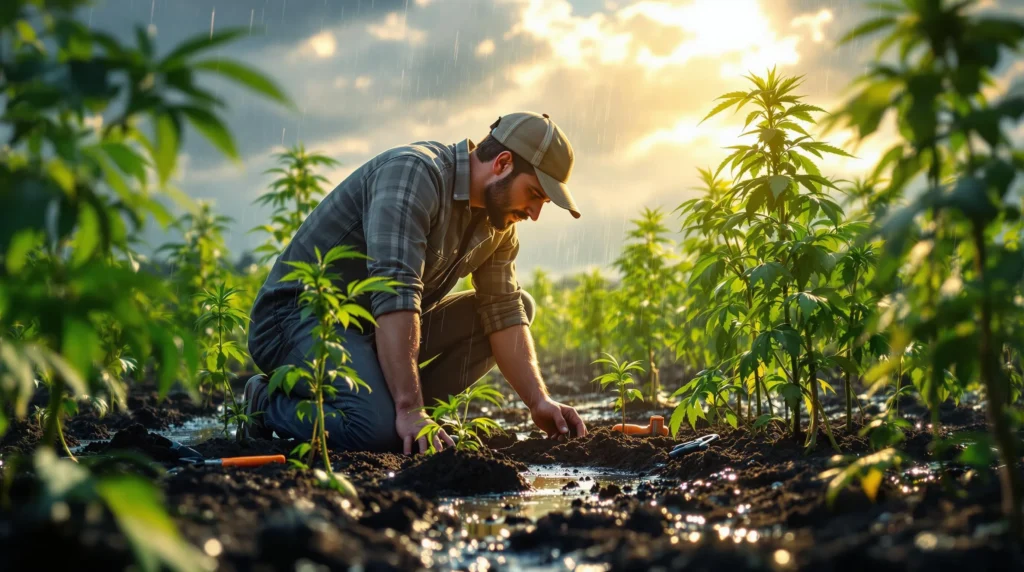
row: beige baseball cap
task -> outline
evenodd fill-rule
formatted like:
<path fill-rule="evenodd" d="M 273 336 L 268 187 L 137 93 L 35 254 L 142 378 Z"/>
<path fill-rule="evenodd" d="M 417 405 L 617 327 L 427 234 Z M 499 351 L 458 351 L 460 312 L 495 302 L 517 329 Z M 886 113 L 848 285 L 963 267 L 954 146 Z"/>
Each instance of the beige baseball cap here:
<path fill-rule="evenodd" d="M 492 136 L 510 150 L 531 163 L 535 169 L 537 177 L 546 194 L 553 203 L 567 210 L 577 219 L 581 215 L 567 186 L 574 162 L 574 153 L 571 145 L 564 133 L 546 114 L 539 114 L 532 112 L 517 112 L 499 117 L 490 127 Z"/>

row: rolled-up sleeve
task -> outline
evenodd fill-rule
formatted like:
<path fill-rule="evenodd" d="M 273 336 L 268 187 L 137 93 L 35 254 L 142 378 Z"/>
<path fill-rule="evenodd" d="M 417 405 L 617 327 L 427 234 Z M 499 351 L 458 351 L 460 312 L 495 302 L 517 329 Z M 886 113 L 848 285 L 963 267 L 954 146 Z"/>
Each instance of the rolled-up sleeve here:
<path fill-rule="evenodd" d="M 368 276 L 391 279 L 401 284 L 393 288 L 397 293 L 375 292 L 370 294 L 371 312 L 375 318 L 390 312 L 411 310 L 419 313 L 423 289 L 423 275 L 427 242 L 431 218 L 439 207 L 438 184 L 430 168 L 420 158 L 405 156 L 390 159 L 372 172 L 366 181 L 368 196 L 364 218 L 364 227 L 367 249 Z"/>
<path fill-rule="evenodd" d="M 519 242 L 514 226 L 491 256 L 473 274 L 473 282 L 478 302 L 478 312 L 486 335 L 512 326 L 529 324 L 515 270 L 515 261 L 519 248 Z"/>

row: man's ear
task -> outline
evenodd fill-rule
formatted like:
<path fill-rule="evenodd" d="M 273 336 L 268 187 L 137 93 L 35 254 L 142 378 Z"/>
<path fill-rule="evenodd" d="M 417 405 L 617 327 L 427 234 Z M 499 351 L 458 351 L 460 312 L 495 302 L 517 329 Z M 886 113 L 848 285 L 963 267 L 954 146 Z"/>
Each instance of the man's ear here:
<path fill-rule="evenodd" d="M 492 173 L 496 176 L 501 176 L 512 169 L 514 165 L 511 152 L 506 150 L 499 153 L 492 162 Z"/>

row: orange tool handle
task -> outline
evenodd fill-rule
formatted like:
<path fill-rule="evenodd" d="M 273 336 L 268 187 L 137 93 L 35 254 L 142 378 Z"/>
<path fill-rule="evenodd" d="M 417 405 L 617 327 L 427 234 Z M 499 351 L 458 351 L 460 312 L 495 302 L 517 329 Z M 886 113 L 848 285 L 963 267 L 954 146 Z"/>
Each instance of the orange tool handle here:
<path fill-rule="evenodd" d="M 664 416 L 651 416 L 649 425 L 645 426 L 634 424 L 626 424 L 624 433 L 628 435 L 650 435 L 659 434 L 663 436 L 668 436 L 669 432 L 667 427 L 664 426 Z M 612 431 L 623 431 L 623 424 L 620 423 L 613 426 Z"/>
<path fill-rule="evenodd" d="M 284 464 L 286 460 L 284 455 L 268 455 L 264 456 L 252 456 L 224 458 L 220 460 L 223 467 L 256 467 L 268 464 L 275 463 Z"/>

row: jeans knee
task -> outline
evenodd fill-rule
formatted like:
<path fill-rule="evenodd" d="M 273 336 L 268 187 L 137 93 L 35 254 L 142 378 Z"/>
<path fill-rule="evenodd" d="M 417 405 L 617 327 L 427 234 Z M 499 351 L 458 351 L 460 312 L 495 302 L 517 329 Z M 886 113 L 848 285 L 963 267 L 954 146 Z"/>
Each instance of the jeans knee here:
<path fill-rule="evenodd" d="M 396 416 L 393 408 L 380 409 L 376 408 L 361 409 L 344 413 L 340 411 L 336 413 L 337 418 L 334 425 L 340 429 L 336 435 L 329 435 L 328 440 L 332 448 L 343 450 L 352 450 L 376 452 L 395 452 L 401 450 L 402 444 L 398 437 L 395 426 Z"/>
<path fill-rule="evenodd" d="M 536 311 L 536 303 L 532 296 L 525 290 L 521 290 L 521 296 L 528 322 L 532 325 Z"/>

